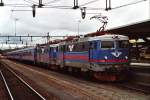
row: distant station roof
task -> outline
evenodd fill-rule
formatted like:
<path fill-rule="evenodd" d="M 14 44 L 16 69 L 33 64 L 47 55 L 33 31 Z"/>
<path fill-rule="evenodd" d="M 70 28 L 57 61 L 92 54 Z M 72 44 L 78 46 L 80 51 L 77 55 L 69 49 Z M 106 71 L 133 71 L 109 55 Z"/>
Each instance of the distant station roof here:
<path fill-rule="evenodd" d="M 146 20 L 146 21 L 136 23 L 124 26 L 111 29 L 107 30 L 106 31 L 106 32 L 111 33 L 113 33 L 125 35 L 129 36 L 131 38 L 143 38 L 150 37 L 150 20 Z"/>
<path fill-rule="evenodd" d="M 131 25 L 127 25 L 119 27 L 118 27 L 111 29 L 105 30 L 107 31 L 99 32 L 98 31 L 96 32 L 91 33 L 84 35 L 87 36 L 97 36 L 105 34 L 113 34 L 111 33 L 115 34 L 126 35 L 130 37 L 131 38 L 135 38 L 133 39 L 138 38 L 143 38 L 150 37 L 150 20 L 146 20 L 141 22 L 130 24 Z"/>

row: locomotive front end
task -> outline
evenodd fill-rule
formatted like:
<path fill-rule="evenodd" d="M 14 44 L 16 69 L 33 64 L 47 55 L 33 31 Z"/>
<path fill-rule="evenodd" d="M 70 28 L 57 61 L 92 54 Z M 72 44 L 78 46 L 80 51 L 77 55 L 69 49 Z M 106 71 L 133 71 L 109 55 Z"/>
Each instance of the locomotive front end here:
<path fill-rule="evenodd" d="M 129 40 L 127 36 L 117 35 L 108 35 L 101 39 L 99 43 L 99 49 L 96 50 L 95 53 L 93 61 L 94 62 L 93 65 L 96 66 L 97 66 L 95 70 L 94 77 L 100 80 L 109 81 L 123 80 L 125 79 L 129 64 L 129 44 L 128 40 Z"/>

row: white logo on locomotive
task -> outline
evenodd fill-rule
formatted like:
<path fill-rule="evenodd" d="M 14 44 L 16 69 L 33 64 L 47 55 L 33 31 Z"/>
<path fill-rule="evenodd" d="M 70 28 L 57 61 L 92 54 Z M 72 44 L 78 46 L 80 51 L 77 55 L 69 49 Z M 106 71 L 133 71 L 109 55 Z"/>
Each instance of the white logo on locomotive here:
<path fill-rule="evenodd" d="M 69 45 L 68 48 L 69 46 L 69 51 L 73 51 L 73 49 L 74 45 Z"/>
<path fill-rule="evenodd" d="M 112 55 L 116 57 L 119 57 L 122 53 L 123 52 L 116 51 L 115 52 L 111 52 Z"/>

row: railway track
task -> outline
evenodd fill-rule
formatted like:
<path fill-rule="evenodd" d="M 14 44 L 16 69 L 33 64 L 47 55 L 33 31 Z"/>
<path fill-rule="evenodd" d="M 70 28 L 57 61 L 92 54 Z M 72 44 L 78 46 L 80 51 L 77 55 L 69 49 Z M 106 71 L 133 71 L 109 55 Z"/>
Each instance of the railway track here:
<path fill-rule="evenodd" d="M 148 86 L 141 85 L 133 83 L 124 83 L 120 84 L 122 83 L 118 84 L 120 83 L 116 84 L 117 87 L 131 90 L 135 91 L 146 94 L 146 95 L 150 95 L 150 87 Z"/>
<path fill-rule="evenodd" d="M 143 98 L 145 98 L 142 94 L 141 96 L 141 92 L 136 95 L 135 96 L 136 92 L 134 90 L 127 88 L 129 89 L 124 89 L 127 87 L 123 86 L 117 86 L 116 82 L 115 84 L 114 82 L 113 85 L 108 83 L 109 84 L 95 82 L 87 81 L 80 79 L 68 76 L 69 75 L 64 75 L 46 70 L 39 68 L 28 65 L 25 65 L 25 67 L 19 67 L 19 64 L 15 63 L 14 62 L 13 66 L 17 66 L 17 69 L 21 69 L 25 71 L 26 71 L 27 74 L 29 70 L 31 74 L 32 73 L 33 76 L 35 72 L 36 74 L 37 72 L 39 78 L 40 77 L 42 76 L 43 78 L 42 80 L 46 82 L 53 87 L 53 86 L 58 88 L 63 91 L 73 95 L 79 94 L 77 95 L 82 97 L 80 98 L 89 98 L 89 100 L 107 100 L 109 99 L 114 100 L 118 99 L 127 100 L 125 99 L 132 100 L 139 100 Z M 123 87 L 120 89 L 118 89 L 118 87 Z M 142 99 L 145 100 L 150 100 L 148 99 Z M 9 62 L 6 63 L 10 64 Z M 148 98 L 150 97 L 145 97 Z M 130 91 L 131 90 L 133 91 Z"/>
<path fill-rule="evenodd" d="M 7 84 L 5 84 L 5 80 L 4 80 L 2 72 L 0 70 L 0 98 L 3 98 L 3 100 L 11 100 L 11 97 L 8 91 L 10 91 L 6 88 L 7 86 Z"/>
<path fill-rule="evenodd" d="M 9 68 L 8 67 L 7 65 L 1 64 L 0 65 L 0 70 L 1 78 L 2 82 L 1 80 L 1 85 L 0 85 L 3 90 L 0 91 L 1 93 L 0 95 L 3 100 L 47 100 L 43 97 L 37 92 L 29 85 L 21 78 L 13 71 Z"/>

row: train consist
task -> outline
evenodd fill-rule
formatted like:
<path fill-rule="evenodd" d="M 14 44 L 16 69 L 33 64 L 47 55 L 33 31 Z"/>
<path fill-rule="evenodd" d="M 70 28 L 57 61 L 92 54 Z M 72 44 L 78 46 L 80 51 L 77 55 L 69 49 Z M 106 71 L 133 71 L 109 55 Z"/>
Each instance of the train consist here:
<path fill-rule="evenodd" d="M 52 69 L 63 70 L 77 73 L 82 73 L 90 75 L 94 78 L 99 79 L 97 80 L 112 81 L 120 80 L 124 79 L 124 77 L 128 68 L 129 62 L 129 48 L 128 37 L 126 36 L 120 35 L 106 34 L 104 35 L 92 37 L 74 38 L 72 38 L 59 41 L 50 42 L 49 44 L 43 45 L 38 45 L 35 47 L 26 48 L 9 52 L 6 54 L 9 59 L 14 59 L 16 60 L 29 62 L 37 64 L 41 64 L 45 65 L 43 67 L 47 66 Z"/>

